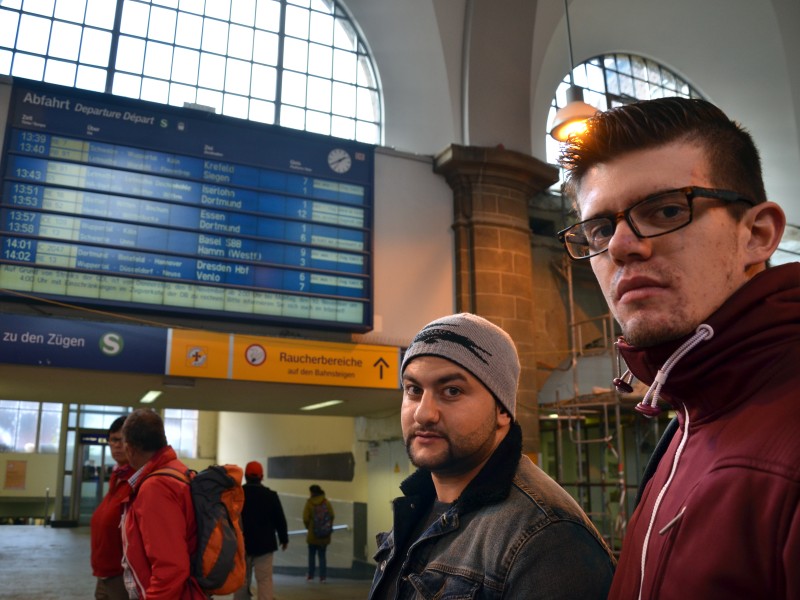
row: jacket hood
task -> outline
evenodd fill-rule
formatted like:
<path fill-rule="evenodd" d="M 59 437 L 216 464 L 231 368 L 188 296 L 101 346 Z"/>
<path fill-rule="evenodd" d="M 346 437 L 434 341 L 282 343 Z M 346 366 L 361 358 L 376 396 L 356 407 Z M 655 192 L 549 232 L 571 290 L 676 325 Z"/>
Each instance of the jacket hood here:
<path fill-rule="evenodd" d="M 483 467 L 467 486 L 455 503 L 459 514 L 466 514 L 486 505 L 494 504 L 503 501 L 508 497 L 515 472 L 521 457 L 522 445 L 522 433 L 519 425 L 515 420 L 511 425 L 508 433 Z M 437 497 L 430 470 L 420 468 L 399 485 L 405 496 L 417 496 L 427 503 Z"/>
<path fill-rule="evenodd" d="M 759 387 L 747 374 L 755 372 L 770 373 L 786 346 L 800 334 L 800 263 L 792 263 L 767 269 L 754 277 L 740 288 L 714 313 L 703 322 L 713 328 L 713 337 L 701 342 L 686 354 L 670 373 L 661 391 L 661 398 L 677 409 L 684 402 L 692 415 L 693 422 L 714 416 L 718 411 L 733 407 L 730 398 L 738 398 L 740 403 Z M 633 375 L 646 384 L 652 385 L 659 370 L 678 348 L 690 338 L 692 334 L 654 347 L 640 348 L 629 345 L 621 338 L 617 343 L 619 351 Z"/>

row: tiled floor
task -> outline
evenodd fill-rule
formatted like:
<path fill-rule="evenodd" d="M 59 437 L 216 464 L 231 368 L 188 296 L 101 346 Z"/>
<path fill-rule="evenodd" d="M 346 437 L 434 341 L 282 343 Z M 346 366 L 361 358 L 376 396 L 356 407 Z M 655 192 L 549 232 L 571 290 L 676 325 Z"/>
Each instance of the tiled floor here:
<path fill-rule="evenodd" d="M 53 529 L 49 527 L 21 525 L 0 526 L 0 600 L 92 600 L 95 582 L 89 566 L 89 530 L 85 527 L 70 529 Z M 346 580 L 328 579 L 327 583 L 306 582 L 305 578 L 276 574 L 274 578 L 276 600 L 361 600 L 366 599 L 371 582 L 364 580 Z M 217 596 L 217 600 L 228 600 L 233 596 Z"/>

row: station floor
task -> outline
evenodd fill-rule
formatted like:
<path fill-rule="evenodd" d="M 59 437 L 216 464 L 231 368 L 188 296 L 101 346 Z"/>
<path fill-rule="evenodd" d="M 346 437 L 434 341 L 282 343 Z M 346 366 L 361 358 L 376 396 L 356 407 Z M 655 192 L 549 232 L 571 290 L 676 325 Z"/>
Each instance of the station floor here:
<path fill-rule="evenodd" d="M 95 583 L 89 564 L 90 545 L 88 527 L 56 529 L 39 525 L 2 525 L 0 529 L 0 600 L 93 600 Z M 371 582 L 365 580 L 340 580 L 329 578 L 325 585 L 318 582 L 306 582 L 305 577 L 276 574 L 274 578 L 274 591 L 276 600 L 361 600 L 366 599 Z M 218 600 L 228 600 L 233 598 L 229 596 L 214 596 Z"/>

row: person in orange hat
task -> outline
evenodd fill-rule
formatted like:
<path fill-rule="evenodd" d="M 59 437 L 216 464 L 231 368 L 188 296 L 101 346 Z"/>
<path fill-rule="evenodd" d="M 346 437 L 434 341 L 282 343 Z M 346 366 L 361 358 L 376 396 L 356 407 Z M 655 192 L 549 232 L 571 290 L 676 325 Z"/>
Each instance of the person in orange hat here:
<path fill-rule="evenodd" d="M 287 521 L 277 493 L 262 484 L 264 473 L 262 465 L 256 461 L 251 461 L 246 465 L 244 490 L 245 500 L 242 512 L 242 526 L 245 543 L 247 572 L 244 585 L 234 595 L 234 600 L 247 600 L 251 597 L 250 583 L 255 572 L 258 600 L 273 600 L 273 553 L 277 550 L 279 541 L 281 549 L 285 551 L 288 545 Z"/>

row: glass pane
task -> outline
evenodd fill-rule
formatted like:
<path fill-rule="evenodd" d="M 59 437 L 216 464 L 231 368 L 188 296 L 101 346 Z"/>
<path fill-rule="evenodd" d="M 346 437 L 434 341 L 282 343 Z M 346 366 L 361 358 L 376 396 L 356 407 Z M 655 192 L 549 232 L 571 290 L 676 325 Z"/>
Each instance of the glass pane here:
<path fill-rule="evenodd" d="M 173 43 L 175 39 L 175 32 L 177 17 L 177 11 L 167 9 L 154 7 L 151 12 L 148 37 L 155 40 L 167 43 Z"/>
<path fill-rule="evenodd" d="M 280 125 L 286 127 L 297 129 L 303 129 L 305 122 L 305 110 L 300 108 L 289 106 L 282 106 L 280 114 Z"/>
<path fill-rule="evenodd" d="M 145 41 L 141 39 L 123 36 L 119 39 L 118 51 L 116 57 L 116 69 L 134 73 L 141 74 L 143 69 L 145 49 Z"/>
<path fill-rule="evenodd" d="M 49 38 L 51 21 L 48 19 L 23 14 L 21 18 L 16 46 L 17 50 L 25 51 L 38 54 L 46 54 Z"/>
<path fill-rule="evenodd" d="M 43 76 L 45 61 L 43 57 L 35 56 L 27 54 L 18 53 L 16 53 L 13 61 L 12 76 L 41 80 Z"/>
<path fill-rule="evenodd" d="M 198 80 L 198 73 L 200 53 L 195 50 L 192 50 L 176 47 L 174 51 L 172 78 L 175 81 L 187 84 L 196 85 Z"/>
<path fill-rule="evenodd" d="M 227 21 L 230 15 L 230 0 L 215 0 L 211 1 L 206 1 L 205 6 L 205 12 L 206 16 Z"/>
<path fill-rule="evenodd" d="M 116 9 L 116 2 L 112 2 L 108 0 L 88 0 L 86 12 L 85 24 L 109 30 L 113 28 Z"/>
<path fill-rule="evenodd" d="M 16 37 L 19 18 L 19 14 L 11 11 L 0 9 L 0 46 L 13 48 Z"/>
<path fill-rule="evenodd" d="M 335 50 L 334 55 L 334 72 L 333 76 L 335 80 L 351 83 L 355 83 L 357 74 L 357 56 L 356 54 L 340 50 Z"/>
<path fill-rule="evenodd" d="M 329 80 L 312 77 L 308 77 L 308 83 L 306 107 L 320 111 L 330 112 L 331 108 L 331 83 Z"/>
<path fill-rule="evenodd" d="M 648 76 L 648 80 L 651 84 L 660 85 L 661 81 L 661 70 L 657 63 L 651 60 L 647 60 L 646 63 Z"/>
<path fill-rule="evenodd" d="M 39 446 L 38 451 L 44 453 L 57 453 L 59 446 L 62 414 L 59 406 L 59 411 L 49 411 L 43 410 L 41 417 L 41 421 L 39 439 Z"/>
<path fill-rule="evenodd" d="M 233 22 L 250 26 L 254 25 L 255 21 L 255 12 L 256 0 L 233 0 L 230 19 Z"/>
<path fill-rule="evenodd" d="M 145 37 L 148 29 L 150 8 L 145 4 L 134 2 L 126 1 L 123 8 L 123 13 L 120 26 L 120 31 L 127 34 Z"/>
<path fill-rule="evenodd" d="M 347 139 L 353 139 L 355 134 L 355 119 L 348 119 L 336 116 L 333 116 L 331 126 L 331 135 Z"/>
<path fill-rule="evenodd" d="M 357 36 L 349 22 L 342 19 L 336 19 L 334 29 L 334 47 L 345 49 L 345 50 L 356 51 Z"/>
<path fill-rule="evenodd" d="M 17 426 L 17 430 L 16 451 L 30 453 L 34 452 L 36 447 L 36 436 L 38 417 L 38 410 L 20 410 Z"/>
<path fill-rule="evenodd" d="M 263 30 L 277 32 L 280 30 L 280 10 L 281 12 L 280 2 L 273 0 L 262 0 L 257 4 L 256 21 L 256 27 Z"/>
<path fill-rule="evenodd" d="M 330 135 L 330 115 L 326 113 L 322 113 L 313 111 L 308 111 L 306 115 L 306 130 L 312 132 L 326 135 Z"/>
<path fill-rule="evenodd" d="M 608 92 L 615 95 L 619 95 L 620 93 L 618 76 L 616 72 L 610 71 L 606 71 L 606 81 Z"/>
<path fill-rule="evenodd" d="M 16 435 L 18 416 L 18 412 L 17 408 L 10 408 L 1 406 L 4 403 L 0 403 L 0 452 L 13 452 L 16 445 Z"/>
<path fill-rule="evenodd" d="M 620 75 L 619 80 L 620 86 L 620 90 L 622 95 L 626 95 L 630 97 L 635 97 L 633 86 L 633 82 L 632 78 L 628 76 Z"/>
<path fill-rule="evenodd" d="M 632 74 L 632 70 L 629 57 L 626 55 L 622 55 L 618 54 L 616 57 L 617 66 L 620 73 L 628 74 L 628 75 Z"/>
<path fill-rule="evenodd" d="M 275 100 L 276 89 L 277 85 L 277 70 L 274 68 L 255 64 L 252 68 L 251 93 L 252 97 L 268 100 Z"/>
<path fill-rule="evenodd" d="M 647 75 L 646 74 L 645 64 L 643 58 L 636 56 L 631 57 L 631 61 L 633 72 L 634 77 L 641 79 L 646 79 Z"/>
<path fill-rule="evenodd" d="M 199 49 L 201 45 L 202 29 L 203 22 L 202 18 L 196 15 L 185 13 L 179 13 L 177 23 L 175 44 L 185 46 L 196 49 Z"/>
<path fill-rule="evenodd" d="M 190 419 L 184 418 L 181 422 L 181 449 L 183 457 L 188 458 L 196 458 L 197 452 L 197 433 L 198 423 L 197 419 Z"/>
<path fill-rule="evenodd" d="M 333 113 L 349 117 L 355 117 L 356 95 L 356 90 L 355 86 L 336 82 L 334 82 L 333 87 L 332 110 Z"/>
<path fill-rule="evenodd" d="M 86 6 L 86 0 L 57 0 L 54 15 L 56 18 L 76 23 L 83 23 Z"/>
<path fill-rule="evenodd" d="M 224 87 L 225 64 L 225 57 L 206 53 L 201 53 L 199 76 L 199 85 L 214 89 L 220 90 Z"/>
<path fill-rule="evenodd" d="M 204 24 L 202 44 L 202 49 L 206 51 L 221 54 L 225 54 L 227 50 L 228 32 L 228 24 L 223 22 L 210 19 L 204 19 Z"/>
<path fill-rule="evenodd" d="M 249 100 L 245 97 L 231 94 L 225 94 L 223 102 L 223 114 L 230 116 L 244 119 L 248 117 L 247 112 L 249 104 Z"/>
<path fill-rule="evenodd" d="M 310 35 L 310 39 L 322 44 L 333 45 L 333 32 L 334 20 L 331 16 L 315 12 L 311 12 Z"/>
<path fill-rule="evenodd" d="M 358 88 L 357 93 L 357 119 L 364 120 L 377 121 L 379 116 L 378 111 L 377 98 L 377 94 L 370 90 L 363 88 Z"/>
<path fill-rule="evenodd" d="M 25 0 L 24 7 L 25 12 L 41 15 L 48 17 L 52 17 L 54 8 L 54 0 Z"/>
<path fill-rule="evenodd" d="M 161 80 L 149 78 L 143 78 L 140 99 L 167 104 L 169 95 L 169 82 Z"/>
<path fill-rule="evenodd" d="M 253 53 L 253 45 L 254 29 L 237 25 L 231 25 L 230 32 L 230 37 L 228 47 L 228 55 L 232 57 L 251 61 Z"/>
<path fill-rule="evenodd" d="M 75 63 L 54 60 L 51 59 L 47 61 L 45 70 L 44 81 L 50 83 L 72 87 L 74 85 L 77 66 Z"/>
<path fill-rule="evenodd" d="M 275 107 L 274 103 L 257 100 L 251 100 L 250 103 L 249 118 L 251 120 L 268 124 L 274 124 L 275 120 Z"/>
<path fill-rule="evenodd" d="M 169 79 L 172 65 L 172 46 L 170 45 L 148 41 L 145 55 L 144 74 L 153 77 L 165 79 Z M 164 100 L 166 103 L 166 92 Z"/>
<path fill-rule="evenodd" d="M 375 123 L 369 123 L 358 120 L 356 130 L 356 139 L 365 143 L 376 144 L 380 143 L 379 136 L 379 129 Z"/>
<path fill-rule="evenodd" d="M 180 0 L 179 6 L 180 10 L 200 15 L 202 15 L 204 11 L 205 0 Z"/>
<path fill-rule="evenodd" d="M 305 102 L 306 92 L 306 76 L 302 74 L 289 72 L 284 72 L 282 80 L 281 97 L 281 102 L 295 105 L 296 106 L 303 106 Z M 283 125 L 283 110 L 282 108 L 281 121 Z"/>
<path fill-rule="evenodd" d="M 317 75 L 329 78 L 332 76 L 332 60 L 333 52 L 331 47 L 312 43 L 309 47 L 309 53 L 308 70 L 309 74 Z"/>
<path fill-rule="evenodd" d="M 245 95 L 249 94 L 249 86 L 251 75 L 251 66 L 249 62 L 232 59 L 228 59 L 225 83 L 225 91 Z"/>
<path fill-rule="evenodd" d="M 608 55 L 603 57 L 603 64 L 606 69 L 609 69 L 616 70 L 616 63 L 613 55 Z"/>
<path fill-rule="evenodd" d="M 114 77 L 112 92 L 117 95 L 135 98 L 139 98 L 139 92 L 141 81 L 140 77 L 123 73 L 117 73 Z"/>
<path fill-rule="evenodd" d="M 311 0 L 310 6 L 313 10 L 320 11 L 327 14 L 334 14 L 334 4 L 332 0 Z"/>
<path fill-rule="evenodd" d="M 54 21 L 52 28 L 52 38 L 54 43 L 51 44 L 49 53 L 51 56 L 77 61 L 79 53 L 82 29 L 79 25 Z"/>
<path fill-rule="evenodd" d="M 206 106 L 213 107 L 218 115 L 222 113 L 222 108 L 223 96 L 221 92 L 204 89 L 198 89 L 197 96 L 197 103 Z"/>
<path fill-rule="evenodd" d="M 284 68 L 299 71 L 305 72 L 307 68 L 307 61 L 308 43 L 304 41 L 288 38 L 284 38 L 284 47 L 283 64 Z"/>
<path fill-rule="evenodd" d="M 594 91 L 601 92 L 605 92 L 605 87 L 604 83 L 603 72 L 601 68 L 593 65 L 586 65 L 587 83 L 588 83 L 587 88 Z"/>
<path fill-rule="evenodd" d="M 257 31 L 255 32 L 253 60 L 265 64 L 277 66 L 278 56 L 278 42 L 280 38 L 275 34 Z"/>
<path fill-rule="evenodd" d="M 172 83 L 170 87 L 169 104 L 175 106 L 183 106 L 187 103 L 195 103 L 197 91 L 195 87 L 187 85 L 183 85 Z"/>
<path fill-rule="evenodd" d="M 638 99 L 649 99 L 649 87 L 647 83 L 638 79 L 634 79 L 635 92 L 634 96 Z"/>
<path fill-rule="evenodd" d="M 76 87 L 83 89 L 91 90 L 101 92 L 105 90 L 105 85 L 107 74 L 106 70 L 85 66 L 79 66 L 76 79 Z"/>
<path fill-rule="evenodd" d="M 109 57 L 111 38 L 111 33 L 88 28 L 84 30 L 83 39 L 80 56 L 80 62 L 98 66 L 107 66 Z"/>
<path fill-rule="evenodd" d="M 372 69 L 369 59 L 364 55 L 359 55 L 358 60 L 358 74 L 357 83 L 362 86 L 366 87 L 377 88 L 377 82 Z"/>
<path fill-rule="evenodd" d="M 294 6 L 287 6 L 285 18 L 285 31 L 286 35 L 307 40 L 309 32 L 309 21 L 310 15 L 308 10 Z"/>

